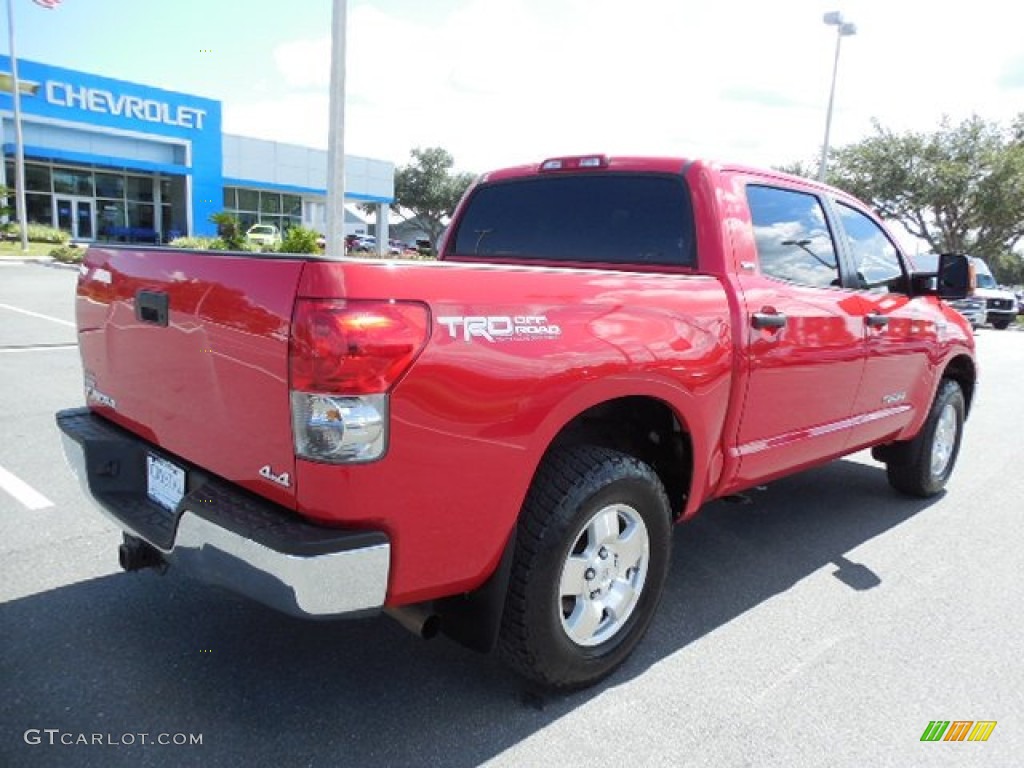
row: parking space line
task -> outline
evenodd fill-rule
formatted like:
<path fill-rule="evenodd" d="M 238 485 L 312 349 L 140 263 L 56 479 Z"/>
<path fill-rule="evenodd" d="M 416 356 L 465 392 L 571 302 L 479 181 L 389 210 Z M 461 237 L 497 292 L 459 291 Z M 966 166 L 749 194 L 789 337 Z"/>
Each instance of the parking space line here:
<path fill-rule="evenodd" d="M 46 315 L 23 309 L 6 304 L 0 302 L 0 308 L 23 314 L 25 315 L 47 320 L 69 327 L 75 327 L 75 323 Z"/>
<path fill-rule="evenodd" d="M 61 343 L 57 344 L 48 344 L 25 346 L 16 346 L 0 347 L 0 353 L 40 352 L 38 351 L 64 350 L 77 349 L 78 344 L 72 343 Z"/>
<path fill-rule="evenodd" d="M 30 510 L 39 510 L 54 506 L 53 502 L 48 499 L 25 482 L 16 476 L 0 466 L 0 489 L 5 491 Z"/>

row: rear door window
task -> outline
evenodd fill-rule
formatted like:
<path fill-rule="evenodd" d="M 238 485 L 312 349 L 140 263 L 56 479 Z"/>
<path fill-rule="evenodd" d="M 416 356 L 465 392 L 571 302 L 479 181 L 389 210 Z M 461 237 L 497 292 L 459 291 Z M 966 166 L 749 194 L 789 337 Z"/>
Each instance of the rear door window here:
<path fill-rule="evenodd" d="M 482 185 L 474 191 L 462 213 L 448 254 L 458 256 L 526 261 L 564 261 L 638 265 L 695 266 L 696 256 L 693 219 L 689 195 L 682 177 L 647 174 L 586 174 L 547 176 Z"/>

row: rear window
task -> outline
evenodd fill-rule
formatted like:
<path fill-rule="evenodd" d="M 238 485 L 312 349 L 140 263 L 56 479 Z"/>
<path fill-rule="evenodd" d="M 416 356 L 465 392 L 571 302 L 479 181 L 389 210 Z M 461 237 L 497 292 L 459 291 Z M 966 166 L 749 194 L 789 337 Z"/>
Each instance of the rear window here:
<path fill-rule="evenodd" d="M 479 186 L 465 206 L 449 250 L 450 255 L 521 260 L 561 261 L 692 266 L 696 263 L 693 219 L 689 195 L 683 179 L 670 175 L 585 174 L 539 177 Z"/>

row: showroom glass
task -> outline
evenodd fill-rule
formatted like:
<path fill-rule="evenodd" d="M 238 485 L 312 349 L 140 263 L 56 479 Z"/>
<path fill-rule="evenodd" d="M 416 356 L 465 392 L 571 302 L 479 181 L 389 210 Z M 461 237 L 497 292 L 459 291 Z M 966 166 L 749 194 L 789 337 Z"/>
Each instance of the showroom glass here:
<path fill-rule="evenodd" d="M 123 174 L 114 175 L 116 174 L 97 173 L 95 178 L 96 190 L 96 196 L 99 198 L 123 199 L 125 191 L 125 179 Z"/>
<path fill-rule="evenodd" d="M 847 238 L 847 242 L 858 280 L 858 287 L 875 291 L 896 290 L 902 282 L 904 274 L 898 251 L 878 224 L 863 213 L 840 202 L 837 207 Z"/>
<path fill-rule="evenodd" d="M 779 188 L 752 185 L 747 187 L 747 198 L 751 213 L 754 235 L 762 274 L 793 283 L 817 287 L 840 286 L 840 277 L 835 248 L 820 201 L 815 195 Z"/>
<path fill-rule="evenodd" d="M 54 193 L 60 194 L 93 197 L 93 174 L 89 171 L 77 171 L 66 169 L 58 169 L 54 168 L 52 173 Z"/>
<path fill-rule="evenodd" d="M 97 212 L 99 218 L 97 223 L 98 231 L 102 234 L 108 233 L 115 228 L 124 226 L 125 222 L 125 205 L 123 201 L 107 200 L 97 200 L 98 205 Z"/>
<path fill-rule="evenodd" d="M 35 166 L 27 165 L 25 168 L 25 184 L 26 191 L 33 191 L 50 193 L 51 189 L 51 179 L 50 168 L 43 166 Z M 14 174 L 9 171 L 7 179 L 11 179 L 15 178 Z"/>
<path fill-rule="evenodd" d="M 283 232 L 302 223 L 302 196 L 275 192 L 271 192 L 232 187 L 226 187 L 224 191 L 224 210 L 237 218 L 242 229 L 246 230 L 256 223 L 270 224 L 276 226 Z"/>
<path fill-rule="evenodd" d="M 53 197 L 49 194 L 42 195 L 38 194 L 29 193 L 25 195 L 26 203 L 27 218 L 29 222 L 42 223 L 49 226 L 53 219 Z"/>
<path fill-rule="evenodd" d="M 127 176 L 126 196 L 129 201 L 153 202 L 153 179 L 149 177 Z"/>
<path fill-rule="evenodd" d="M 300 196 L 284 194 L 282 197 L 282 212 L 289 216 L 301 218 L 302 210 L 302 200 Z"/>
<path fill-rule="evenodd" d="M 260 200 L 261 212 L 269 214 L 275 214 L 280 213 L 281 202 L 279 193 L 261 193 Z"/>
<path fill-rule="evenodd" d="M 237 189 L 237 203 L 239 211 L 248 211 L 255 212 L 259 210 L 259 192 L 255 190 L 241 189 Z"/>

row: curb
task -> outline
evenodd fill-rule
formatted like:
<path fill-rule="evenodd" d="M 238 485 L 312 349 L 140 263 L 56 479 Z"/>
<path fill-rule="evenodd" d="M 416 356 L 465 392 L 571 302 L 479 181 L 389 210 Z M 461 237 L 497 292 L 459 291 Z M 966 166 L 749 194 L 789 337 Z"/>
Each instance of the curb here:
<path fill-rule="evenodd" d="M 24 265 L 35 264 L 53 268 L 68 269 L 78 270 L 79 265 L 55 261 L 51 257 L 46 256 L 42 257 L 0 257 L 0 264 L 20 264 Z"/>

